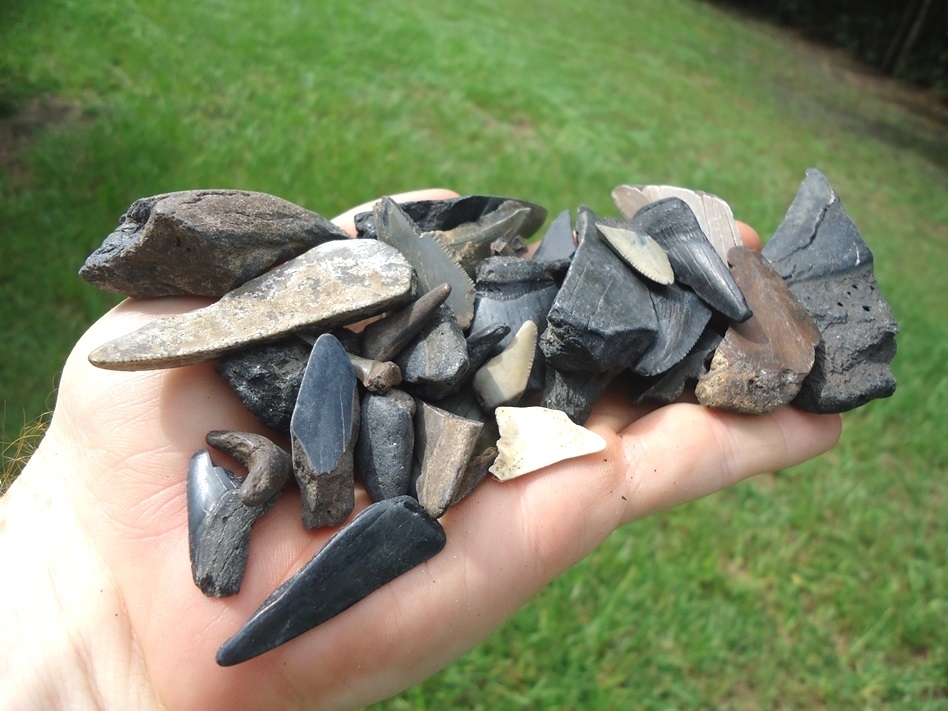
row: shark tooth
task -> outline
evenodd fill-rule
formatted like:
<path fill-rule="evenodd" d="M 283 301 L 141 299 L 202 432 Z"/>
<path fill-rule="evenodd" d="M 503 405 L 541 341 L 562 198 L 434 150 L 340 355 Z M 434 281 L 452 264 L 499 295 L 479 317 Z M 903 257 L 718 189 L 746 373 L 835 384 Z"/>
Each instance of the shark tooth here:
<path fill-rule="evenodd" d="M 565 210 L 558 215 L 549 226 L 532 258 L 535 261 L 555 262 L 571 259 L 576 249 L 576 243 L 569 209 Z"/>
<path fill-rule="evenodd" d="M 562 411 L 575 423 L 581 425 L 585 423 L 589 416 L 593 407 L 610 383 L 624 369 L 620 367 L 599 373 L 592 373 L 581 371 L 564 371 L 548 366 L 540 406 L 547 408 Z"/>
<path fill-rule="evenodd" d="M 667 404 L 676 400 L 683 394 L 686 382 L 695 381 L 706 373 L 712 356 L 724 336 L 709 326 L 702 334 L 687 356 L 666 371 L 654 376 L 645 376 L 638 374 L 632 374 L 628 391 L 630 399 L 637 404 L 647 401 L 652 401 Z"/>
<path fill-rule="evenodd" d="M 392 390 L 384 395 L 367 394 L 361 401 L 360 431 L 355 450 L 355 467 L 370 498 L 375 502 L 407 494 L 411 476 L 414 444 L 414 427 L 413 420 L 416 408 L 414 399 L 402 391 Z"/>
<path fill-rule="evenodd" d="M 596 225 L 606 241 L 627 264 L 643 276 L 658 284 L 667 285 L 674 283 L 674 273 L 666 253 L 658 243 L 646 234 L 629 229 L 601 222 Z"/>
<path fill-rule="evenodd" d="M 563 460 L 601 451 L 606 448 L 606 442 L 601 436 L 574 423 L 561 411 L 540 407 L 500 407 L 495 410 L 501 437 L 497 444 L 499 455 L 490 470 L 499 480 L 506 481 L 540 469 Z"/>
<path fill-rule="evenodd" d="M 498 450 L 493 445 L 472 456 L 461 477 L 454 495 L 450 503 L 451 507 L 467 498 L 486 477 L 490 472 L 489 470 L 498 456 Z"/>
<path fill-rule="evenodd" d="M 401 383 L 402 377 L 401 372 L 397 365 L 390 361 L 382 362 L 365 358 L 349 353 L 349 358 L 357 378 L 361 382 L 368 392 L 376 394 L 384 394 L 394 387 Z"/>
<path fill-rule="evenodd" d="M 190 556 L 193 580 L 205 595 L 219 597 L 234 595 L 238 592 L 245 572 L 249 553 L 251 524 L 268 509 L 264 506 L 248 507 L 241 502 L 237 480 L 225 469 L 213 466 L 208 450 L 202 449 L 194 454 L 189 465 L 187 480 L 187 500 Z"/>
<path fill-rule="evenodd" d="M 581 208 L 577 218 L 577 231 L 581 240 L 562 285 L 548 314 L 548 325 L 541 338 L 541 348 L 552 366 L 558 369 L 599 373 L 624 368 L 637 361 L 654 340 L 658 326 L 647 287 L 600 238 L 596 228 L 597 216 L 587 208 Z"/>
<path fill-rule="evenodd" d="M 758 251 L 744 247 L 735 247 L 729 255 L 733 273 L 754 311 L 754 316 L 741 324 L 731 324 L 712 360 L 709 372 L 699 379 L 696 391 L 698 401 L 707 406 L 748 414 L 766 414 L 790 403 L 799 391 L 804 379 L 813 367 L 815 349 L 820 340 L 819 329 L 779 275 Z"/>
<path fill-rule="evenodd" d="M 309 529 L 342 523 L 354 507 L 353 451 L 359 423 L 359 404 L 355 374 L 347 353 L 336 338 L 325 333 L 317 339 L 306 367 L 291 422 L 291 440 L 294 473 L 301 490 L 303 523 Z"/>
<path fill-rule="evenodd" d="M 425 293 L 444 283 L 450 284 L 451 291 L 446 300 L 462 329 L 467 328 L 473 315 L 474 283 L 464 270 L 448 252 L 443 244 L 429 234 L 420 232 L 403 210 L 391 198 L 384 198 L 375 206 L 375 221 L 379 240 L 397 249 L 416 269 L 420 293 Z"/>
<path fill-rule="evenodd" d="M 158 319 L 132 333 L 114 340 L 94 350 L 88 358 L 93 365 L 114 370 L 141 370 L 174 367 L 203 362 L 253 344 L 275 340 L 300 330 L 315 328 L 327 329 L 340 324 L 353 322 L 398 306 L 412 298 L 415 284 L 414 271 L 408 261 L 392 247 L 378 242 L 365 240 L 340 240 L 325 243 L 226 294 L 214 304 L 190 312 Z"/>
<path fill-rule="evenodd" d="M 291 578 L 271 594 L 235 635 L 221 646 L 216 656 L 218 665 L 230 666 L 252 659 L 289 641 L 343 612 L 389 582 L 430 559 L 444 548 L 446 540 L 443 528 L 412 497 L 402 496 L 370 505 L 333 536 L 319 552 Z"/>
<path fill-rule="evenodd" d="M 631 222 L 632 228 L 650 235 L 664 248 L 673 267 L 676 281 L 691 287 L 706 304 L 733 321 L 739 322 L 747 320 L 752 313 L 738 286 L 729 272 L 726 264 L 718 255 L 702 231 L 691 208 L 679 198 L 671 197 L 650 204 L 638 211 Z"/>
<path fill-rule="evenodd" d="M 529 208 L 515 201 L 506 201 L 493 211 L 484 215 L 475 221 L 462 224 L 450 230 L 440 230 L 429 233 L 447 247 L 464 270 L 473 278 L 477 263 L 490 256 L 495 247 L 493 243 L 498 242 L 501 249 L 507 246 L 513 251 L 511 243 L 518 235 L 530 212 Z"/>
<path fill-rule="evenodd" d="M 383 361 L 389 361 L 395 358 L 418 333 L 433 317 L 439 307 L 451 293 L 451 286 L 445 283 L 436 286 L 402 309 L 367 325 L 362 333 L 363 348 L 362 355 L 367 358 Z"/>
<path fill-rule="evenodd" d="M 405 389 L 423 398 L 437 400 L 449 393 L 469 369 L 469 360 L 464 336 L 448 304 L 444 302 L 436 311 L 435 315 L 408 346 L 397 356 L 395 362 L 401 370 Z"/>
<path fill-rule="evenodd" d="M 454 500 L 483 427 L 482 423 L 462 418 L 419 400 L 415 418 L 416 451 L 415 455 L 421 466 L 420 474 L 415 485 L 419 502 L 432 517 L 440 518 Z"/>
<path fill-rule="evenodd" d="M 656 340 L 637 363 L 631 368 L 634 373 L 645 375 L 656 375 L 670 369 L 686 356 L 698 340 L 711 318 L 712 312 L 695 293 L 672 284 L 668 286 L 656 286 L 651 289 L 651 297 L 659 325 Z"/>
<path fill-rule="evenodd" d="M 858 407 L 876 398 L 892 396 L 897 386 L 890 365 L 896 353 L 895 336 L 899 330 L 897 322 L 874 277 L 873 255 L 845 210 L 836 193 L 819 171 L 810 168 L 780 226 L 764 248 L 763 253 L 786 280 L 791 290 L 814 319 L 821 333 L 814 365 L 792 405 L 804 410 L 820 413 L 839 413 Z"/>
<path fill-rule="evenodd" d="M 743 245 L 738 228 L 729 205 L 722 199 L 709 193 L 671 186 L 657 185 L 623 185 L 616 188 L 612 194 L 614 203 L 627 220 L 632 220 L 636 213 L 647 204 L 671 197 L 675 197 L 684 201 L 692 209 L 702 230 L 722 260 L 726 260 L 730 248 Z"/>
<path fill-rule="evenodd" d="M 235 458 L 248 469 L 248 473 L 240 487 L 240 497 L 243 504 L 250 507 L 262 505 L 279 493 L 292 474 L 292 460 L 291 455 L 263 435 L 246 432 L 214 430 L 208 433 L 205 438 L 207 444 Z"/>
<path fill-rule="evenodd" d="M 163 194 L 136 200 L 121 219 L 121 223 L 89 257 L 79 272 L 82 277 L 99 288 L 137 298 L 179 295 L 218 297 L 272 268 L 326 241 L 346 239 L 349 235 L 323 217 L 275 196 L 263 193 L 233 190 L 191 190 Z"/>
<path fill-rule="evenodd" d="M 473 386 L 485 410 L 490 411 L 501 405 L 516 404 L 525 392 L 534 362 L 537 345 L 537 325 L 531 321 L 526 321 L 505 349 L 497 356 L 488 361 L 478 370 L 473 379 Z"/>

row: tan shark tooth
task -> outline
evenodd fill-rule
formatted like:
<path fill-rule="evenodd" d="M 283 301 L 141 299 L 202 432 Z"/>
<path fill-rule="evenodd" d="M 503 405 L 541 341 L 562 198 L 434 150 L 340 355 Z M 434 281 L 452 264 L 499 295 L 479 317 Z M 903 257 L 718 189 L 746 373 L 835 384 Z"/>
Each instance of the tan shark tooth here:
<path fill-rule="evenodd" d="M 498 407 L 495 413 L 500 433 L 500 439 L 497 444 L 499 455 L 489 471 L 499 480 L 506 481 L 564 460 L 601 451 L 606 448 L 606 442 L 601 436 L 574 423 L 561 411 L 540 407 Z"/>
<path fill-rule="evenodd" d="M 379 240 L 393 247 L 403 254 L 416 270 L 419 286 L 419 293 L 423 294 L 444 283 L 450 284 L 451 290 L 446 302 L 451 308 L 459 325 L 466 330 L 473 316 L 474 283 L 465 271 L 451 255 L 443 244 L 428 233 L 422 234 L 403 210 L 392 199 L 385 197 L 375 207 L 375 223 Z"/>
<path fill-rule="evenodd" d="M 489 411 L 499 406 L 516 403 L 525 391 L 534 361 L 539 330 L 533 321 L 528 320 L 524 322 L 507 346 L 500 354 L 489 360 L 478 370 L 473 379 L 473 386 L 478 398 L 485 410 Z"/>
<path fill-rule="evenodd" d="M 402 379 L 401 369 L 392 361 L 379 361 L 362 357 L 348 352 L 349 360 L 353 367 L 356 376 L 369 393 L 382 395 L 401 383 Z"/>
<path fill-rule="evenodd" d="M 207 361 L 234 350 L 308 329 L 328 330 L 335 326 L 354 322 L 404 304 L 412 298 L 415 285 L 414 271 L 406 258 L 389 246 L 373 240 L 338 240 L 325 243 L 226 294 L 218 301 L 201 309 L 158 319 L 132 333 L 109 342 L 93 351 L 88 358 L 93 365 L 114 370 L 142 370 L 175 367 Z"/>
<path fill-rule="evenodd" d="M 674 273 L 665 250 L 652 238 L 648 235 L 634 230 L 610 225 L 600 222 L 597 227 L 604 237 L 606 241 L 627 264 L 642 275 L 655 282 L 664 285 L 674 284 Z"/>
<path fill-rule="evenodd" d="M 478 263 L 491 255 L 495 249 L 495 242 L 501 250 L 506 246 L 516 253 L 514 241 L 523 242 L 518 237 L 524 223 L 531 212 L 530 208 L 516 201 L 508 200 L 492 211 L 472 222 L 463 223 L 454 229 L 427 233 L 436 238 L 452 252 L 458 262 L 472 278 Z"/>
<path fill-rule="evenodd" d="M 626 219 L 631 220 L 638 211 L 647 204 L 670 197 L 677 197 L 687 203 L 694 213 L 702 230 L 718 254 L 725 261 L 730 248 L 743 245 L 738 228 L 729 205 L 721 198 L 705 192 L 664 185 L 620 185 L 612 191 L 613 201 Z"/>

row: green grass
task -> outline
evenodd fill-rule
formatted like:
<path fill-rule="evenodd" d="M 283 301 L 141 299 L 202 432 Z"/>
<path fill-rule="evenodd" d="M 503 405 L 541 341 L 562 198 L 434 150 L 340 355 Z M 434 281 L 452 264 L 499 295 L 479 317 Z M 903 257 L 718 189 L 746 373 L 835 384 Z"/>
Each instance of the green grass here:
<path fill-rule="evenodd" d="M 666 182 L 717 192 L 765 236 L 777 226 L 807 166 L 819 166 L 830 179 L 876 256 L 878 280 L 900 323 L 897 395 L 847 416 L 842 444 L 819 460 L 623 529 L 474 651 L 429 681 L 378 707 L 388 709 L 507 708 L 948 709 L 948 532 L 946 502 L 948 386 L 945 271 L 948 267 L 948 139 L 944 109 L 902 106 L 902 93 L 881 90 L 857 68 L 802 48 L 791 36 L 699 3 L 683 0 L 596 3 L 466 2 L 418 0 L 407 9 L 380 2 L 217 1 L 192 4 L 10 0 L 0 8 L 0 121 L 45 101 L 66 118 L 35 128 L 15 164 L 0 165 L 0 384 L 6 442 L 53 405 L 56 375 L 73 341 L 115 299 L 84 284 L 74 273 L 136 197 L 185 188 L 230 187 L 268 191 L 328 215 L 381 194 L 433 185 L 522 197 L 559 211 L 583 203 L 612 215 L 609 191 L 620 182 Z"/>

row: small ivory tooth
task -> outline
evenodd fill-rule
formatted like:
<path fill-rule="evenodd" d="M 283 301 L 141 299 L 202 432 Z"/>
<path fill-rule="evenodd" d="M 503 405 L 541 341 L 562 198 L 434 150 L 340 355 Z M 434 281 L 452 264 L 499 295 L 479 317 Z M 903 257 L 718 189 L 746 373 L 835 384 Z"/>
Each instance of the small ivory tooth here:
<path fill-rule="evenodd" d="M 574 423 L 563 412 L 540 407 L 498 407 L 495 413 L 501 437 L 497 444 L 499 455 L 489 470 L 499 480 L 506 481 L 564 460 L 600 451 L 606 448 L 606 442 L 602 437 Z"/>
<path fill-rule="evenodd" d="M 666 252 L 656 241 L 647 234 L 633 230 L 609 225 L 601 222 L 596 225 L 607 242 L 628 265 L 647 278 L 659 284 L 668 285 L 674 283 L 674 273 Z"/>
<path fill-rule="evenodd" d="M 348 355 L 356 376 L 368 392 L 382 395 L 401 383 L 402 375 L 398 366 L 390 361 L 382 362 L 362 357 L 349 353 Z"/>
<path fill-rule="evenodd" d="M 476 373 L 473 380 L 473 386 L 483 407 L 489 411 L 499 406 L 517 402 L 525 391 L 534 360 L 538 335 L 536 323 L 528 320 L 521 327 L 505 349 L 497 356 L 487 361 Z"/>

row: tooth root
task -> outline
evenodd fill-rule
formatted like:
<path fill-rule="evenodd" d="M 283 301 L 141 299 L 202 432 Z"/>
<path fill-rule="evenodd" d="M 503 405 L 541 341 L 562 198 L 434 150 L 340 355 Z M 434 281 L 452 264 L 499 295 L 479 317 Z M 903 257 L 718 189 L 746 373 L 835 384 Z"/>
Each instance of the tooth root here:
<path fill-rule="evenodd" d="M 291 422 L 291 438 L 294 473 L 301 489 L 304 525 L 309 529 L 342 523 L 348 516 L 354 505 L 353 449 L 358 429 L 359 405 L 355 374 L 347 354 L 337 339 L 328 333 L 317 338 L 305 371 Z"/>
<path fill-rule="evenodd" d="M 361 382 L 368 392 L 376 394 L 384 394 L 402 382 L 401 371 L 395 363 L 388 361 L 382 362 L 361 357 L 350 353 L 349 358 L 357 378 Z"/>
<path fill-rule="evenodd" d="M 270 595 L 234 636 L 222 645 L 216 658 L 219 665 L 230 666 L 251 659 L 283 644 L 339 614 L 384 585 L 431 558 L 443 549 L 446 541 L 443 528 L 411 497 L 403 496 L 370 505 L 331 538 L 323 548 L 296 574 Z"/>
<path fill-rule="evenodd" d="M 512 479 L 564 460 L 600 451 L 606 448 L 606 442 L 602 437 L 572 422 L 563 412 L 540 407 L 501 407 L 495 412 L 500 433 L 500 439 L 497 444 L 499 455 L 489 471 L 503 482 Z"/>
<path fill-rule="evenodd" d="M 525 392 L 534 361 L 537 342 L 537 325 L 531 321 L 526 321 L 502 353 L 488 361 L 474 375 L 473 386 L 484 409 L 490 411 L 501 405 L 515 404 Z"/>

